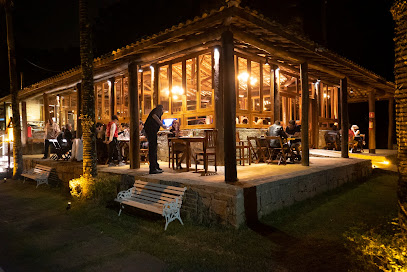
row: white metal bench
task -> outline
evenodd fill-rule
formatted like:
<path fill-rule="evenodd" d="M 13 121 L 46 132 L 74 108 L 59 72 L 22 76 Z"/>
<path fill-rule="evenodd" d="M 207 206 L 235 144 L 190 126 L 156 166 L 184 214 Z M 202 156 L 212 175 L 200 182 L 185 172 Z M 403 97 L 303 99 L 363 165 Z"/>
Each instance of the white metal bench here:
<path fill-rule="evenodd" d="M 165 217 L 166 221 L 165 228 L 166 231 L 168 224 L 176 219 L 183 225 L 180 215 L 180 210 L 182 203 L 182 198 L 187 188 L 185 187 L 181 188 L 181 187 L 170 186 L 136 180 L 133 187 L 125 191 L 119 192 L 115 201 L 120 202 L 120 210 L 118 215 L 120 216 L 122 209 L 124 209 L 124 204 L 146 210 L 155 213 L 160 214 Z"/>
<path fill-rule="evenodd" d="M 52 167 L 45 166 L 43 165 L 37 164 L 34 169 L 31 169 L 23 173 L 22 175 L 24 178 L 24 183 L 27 177 L 28 178 L 36 181 L 37 183 L 37 187 L 42 184 L 48 184 L 48 179 L 50 174 L 52 170 Z"/>

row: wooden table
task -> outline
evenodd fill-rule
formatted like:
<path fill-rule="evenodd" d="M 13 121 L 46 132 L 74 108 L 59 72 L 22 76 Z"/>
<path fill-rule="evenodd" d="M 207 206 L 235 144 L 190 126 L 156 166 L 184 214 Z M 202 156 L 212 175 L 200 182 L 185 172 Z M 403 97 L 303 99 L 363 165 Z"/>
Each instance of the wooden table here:
<path fill-rule="evenodd" d="M 190 146 L 191 142 L 200 142 L 202 143 L 204 154 L 206 151 L 204 148 L 205 137 L 198 137 L 196 136 L 192 137 L 188 137 L 184 136 L 182 137 L 175 137 L 167 138 L 171 141 L 173 139 L 178 139 L 183 141 L 186 145 L 186 171 L 189 171 L 190 166 L 191 162 L 190 159 L 192 155 L 191 148 Z"/>

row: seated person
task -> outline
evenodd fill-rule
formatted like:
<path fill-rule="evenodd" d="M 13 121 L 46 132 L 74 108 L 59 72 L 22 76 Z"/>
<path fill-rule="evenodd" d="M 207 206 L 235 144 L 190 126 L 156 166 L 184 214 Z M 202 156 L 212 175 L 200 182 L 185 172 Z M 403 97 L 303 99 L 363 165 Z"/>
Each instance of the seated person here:
<path fill-rule="evenodd" d="M 267 136 L 279 136 L 282 138 L 287 138 L 287 136 L 282 127 L 280 121 L 275 121 L 275 123 L 268 128 Z M 270 141 L 270 147 L 275 148 L 279 148 L 281 147 L 280 142 L 279 140 L 273 140 L 275 139 L 271 140 Z"/>
<path fill-rule="evenodd" d="M 356 125 L 352 125 L 349 131 L 349 146 L 351 153 L 360 152 L 363 150 L 363 144 L 364 140 L 361 134 L 360 135 L 359 127 Z"/>
<path fill-rule="evenodd" d="M 170 131 L 170 134 L 167 136 L 174 137 L 180 137 L 181 133 L 180 129 L 180 125 L 179 121 L 175 119 L 176 120 L 173 120 Z"/>
<path fill-rule="evenodd" d="M 340 133 L 337 126 L 337 123 L 336 123 L 332 126 L 331 130 L 327 131 L 324 136 L 326 144 L 326 148 L 329 149 L 341 150 L 340 149 Z"/>
<path fill-rule="evenodd" d="M 174 153 L 182 153 L 182 155 L 179 161 L 177 161 L 176 169 L 177 168 L 182 169 L 181 163 L 182 163 L 186 156 L 186 144 L 177 142 L 175 144 L 174 142 L 172 148 Z M 167 136 L 171 137 L 180 137 L 182 133 L 181 133 L 179 121 L 177 120 L 173 120 L 170 131 L 172 133 Z"/>
<path fill-rule="evenodd" d="M 285 131 L 288 137 L 296 138 L 300 138 L 301 136 L 301 130 L 300 126 L 298 126 L 294 120 L 291 120 L 288 122 L 288 126 L 286 127 L 286 131 Z M 297 139 L 293 140 L 290 140 L 289 144 L 292 150 L 295 151 L 295 155 L 299 158 L 300 158 L 300 151 L 301 139 Z"/>
<path fill-rule="evenodd" d="M 118 140 L 121 141 L 129 141 L 130 139 L 130 132 L 129 125 L 126 123 L 122 123 L 119 129 L 118 136 Z"/>

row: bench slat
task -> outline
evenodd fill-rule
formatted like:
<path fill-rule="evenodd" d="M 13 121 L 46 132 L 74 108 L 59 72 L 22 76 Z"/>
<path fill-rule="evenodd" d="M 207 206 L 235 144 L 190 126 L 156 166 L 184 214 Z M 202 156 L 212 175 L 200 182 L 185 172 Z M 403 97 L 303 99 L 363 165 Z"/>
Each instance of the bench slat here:
<path fill-rule="evenodd" d="M 182 196 L 184 195 L 184 191 L 180 192 L 181 191 L 175 191 L 171 189 L 167 189 L 155 187 L 150 185 L 150 184 L 145 185 L 135 184 L 135 186 L 136 188 L 152 190 L 154 191 L 168 193 L 180 196 Z"/>
<path fill-rule="evenodd" d="M 140 199 L 150 201 L 153 203 L 158 203 L 162 205 L 166 204 L 164 203 L 172 202 L 170 201 L 157 198 L 154 198 L 144 194 L 134 194 L 136 195 L 132 195 L 132 198 L 136 199 Z"/>
<path fill-rule="evenodd" d="M 146 210 L 152 212 L 160 214 L 162 213 L 162 207 L 161 209 L 154 206 L 148 205 L 150 204 L 145 204 L 140 202 L 128 200 L 123 200 L 121 203 L 138 208 Z"/>
<path fill-rule="evenodd" d="M 152 187 L 162 188 L 164 189 L 168 189 L 176 191 L 184 192 L 185 190 L 185 188 L 183 187 L 178 187 L 167 185 L 155 183 L 148 182 L 137 180 L 136 180 L 134 184 L 134 186 L 139 185 L 148 185 Z"/>
<path fill-rule="evenodd" d="M 133 202 L 138 202 L 149 205 L 154 206 L 154 207 L 162 209 L 164 205 L 165 204 L 155 202 L 147 199 L 139 198 L 130 197 L 130 198 L 126 199 L 128 200 L 135 201 Z"/>
<path fill-rule="evenodd" d="M 147 195 L 152 197 L 155 198 L 163 199 L 168 201 L 172 201 L 178 198 L 180 198 L 180 196 L 172 195 L 158 192 L 150 190 L 143 190 L 137 189 L 137 194 Z"/>

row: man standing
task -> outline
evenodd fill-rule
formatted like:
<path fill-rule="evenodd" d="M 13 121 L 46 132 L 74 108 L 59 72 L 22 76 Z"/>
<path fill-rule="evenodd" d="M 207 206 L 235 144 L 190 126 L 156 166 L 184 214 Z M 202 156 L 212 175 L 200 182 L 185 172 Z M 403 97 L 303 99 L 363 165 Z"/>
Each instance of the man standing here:
<path fill-rule="evenodd" d="M 108 124 L 106 130 L 106 143 L 108 146 L 108 159 L 109 167 L 116 166 L 114 163 L 114 157 L 117 156 L 118 162 L 118 166 L 122 166 L 126 165 L 122 162 L 121 154 L 119 148 L 118 139 L 118 117 L 115 115 L 113 115 L 111 120 Z"/>
<path fill-rule="evenodd" d="M 149 162 L 150 166 L 149 174 L 158 174 L 164 172 L 160 168 L 157 159 L 157 134 L 160 128 L 161 127 L 166 128 L 161 121 L 161 117 L 163 113 L 163 105 L 159 105 L 151 111 L 145 123 L 144 127 L 147 137 L 149 144 Z"/>
<path fill-rule="evenodd" d="M 44 154 L 43 159 L 47 159 L 49 155 L 49 147 L 50 143 L 49 140 L 53 139 L 57 139 L 58 135 L 60 134 L 60 130 L 58 125 L 50 118 L 47 123 L 45 127 L 45 131 L 44 150 Z"/>

